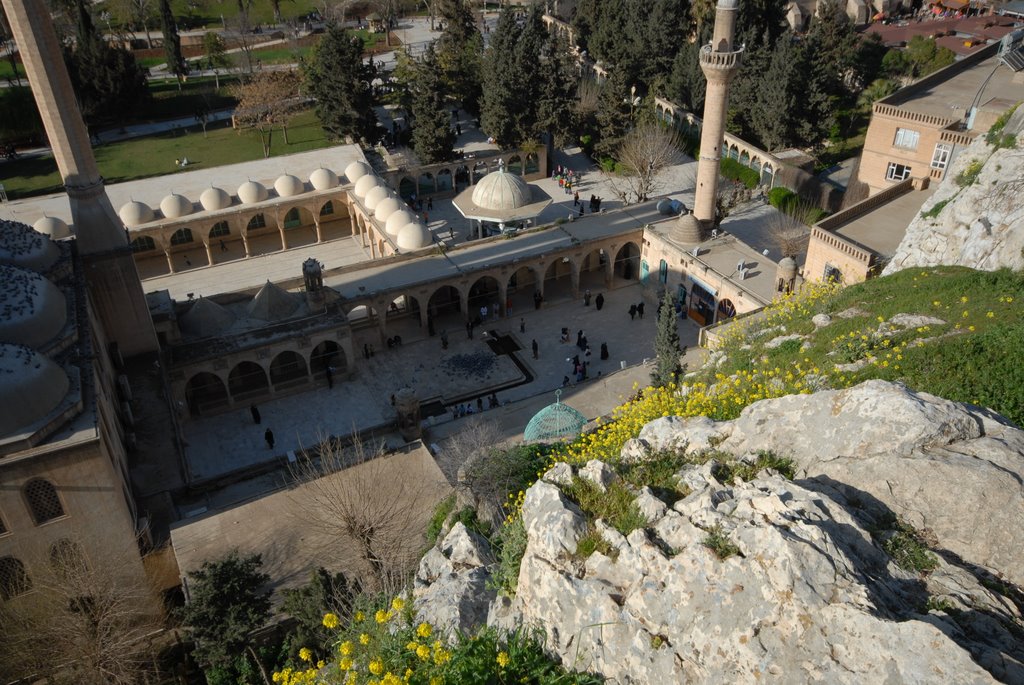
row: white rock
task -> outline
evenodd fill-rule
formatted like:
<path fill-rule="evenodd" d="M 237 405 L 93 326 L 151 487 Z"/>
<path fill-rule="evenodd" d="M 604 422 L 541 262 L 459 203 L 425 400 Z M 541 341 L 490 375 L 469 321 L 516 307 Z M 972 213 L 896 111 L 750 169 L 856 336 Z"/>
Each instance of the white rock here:
<path fill-rule="evenodd" d="M 590 460 L 586 465 L 579 470 L 579 477 L 591 483 L 603 492 L 618 478 L 610 466 L 600 460 Z"/>
<path fill-rule="evenodd" d="M 565 462 L 557 462 L 543 475 L 542 479 L 547 482 L 552 483 L 557 485 L 568 486 L 572 484 L 573 474 L 571 466 Z"/>

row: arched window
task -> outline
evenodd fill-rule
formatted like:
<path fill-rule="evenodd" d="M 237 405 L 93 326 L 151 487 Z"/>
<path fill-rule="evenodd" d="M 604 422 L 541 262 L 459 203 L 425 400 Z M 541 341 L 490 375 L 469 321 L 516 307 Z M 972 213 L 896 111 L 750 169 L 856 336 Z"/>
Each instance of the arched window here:
<path fill-rule="evenodd" d="M 227 221 L 222 221 L 215 224 L 212 228 L 209 234 L 209 238 L 216 238 L 230 235 L 230 230 Z"/>
<path fill-rule="evenodd" d="M 294 228 L 301 225 L 301 220 L 300 213 L 298 208 L 292 208 L 285 214 L 284 221 L 284 228 Z"/>
<path fill-rule="evenodd" d="M 133 252 L 141 252 L 155 250 L 156 246 L 154 239 L 149 236 L 140 236 L 131 241 L 131 247 Z"/>
<path fill-rule="evenodd" d="M 63 537 L 51 545 L 49 553 L 49 560 L 52 570 L 61 577 L 73 578 L 81 577 L 84 572 L 88 571 L 88 565 L 80 547 L 76 542 Z"/>
<path fill-rule="evenodd" d="M 172 246 L 190 243 L 193 242 L 193 238 L 191 230 L 187 228 L 183 228 L 178 230 L 171 236 L 170 243 Z"/>
<path fill-rule="evenodd" d="M 668 264 L 665 259 L 661 259 L 659 266 L 659 282 L 666 285 L 668 277 Z"/>
<path fill-rule="evenodd" d="M 21 561 L 13 557 L 0 557 L 0 598 L 7 600 L 27 592 L 31 589 L 31 582 Z"/>
<path fill-rule="evenodd" d="M 326 216 L 334 214 L 334 209 L 332 201 L 328 201 L 321 209 L 319 213 L 320 216 Z"/>
<path fill-rule="evenodd" d="M 28 507 L 36 525 L 64 516 L 64 510 L 56 489 L 50 481 L 40 478 L 29 480 L 25 485 L 23 491 Z"/>
<path fill-rule="evenodd" d="M 248 230 L 258 229 L 266 226 L 265 218 L 263 214 L 257 214 L 250 219 L 247 226 Z"/>

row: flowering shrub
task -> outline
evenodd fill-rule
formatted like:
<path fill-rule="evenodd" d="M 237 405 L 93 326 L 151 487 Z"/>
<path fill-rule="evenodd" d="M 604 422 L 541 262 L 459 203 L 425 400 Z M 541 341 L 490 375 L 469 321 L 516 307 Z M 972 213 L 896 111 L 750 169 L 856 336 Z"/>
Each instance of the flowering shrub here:
<path fill-rule="evenodd" d="M 543 635 L 519 632 L 503 636 L 493 629 L 485 629 L 474 636 L 458 636 L 453 642 L 427 622 L 417 622 L 412 600 L 397 596 L 389 602 L 355 612 L 347 624 L 332 612 L 323 616 L 323 627 L 337 631 L 334 660 L 313 662 L 314 652 L 306 647 L 299 651 L 300 665 L 287 667 L 273 674 L 272 681 L 279 685 L 458 685 L 465 683 L 536 683 L 549 685 L 577 683 L 583 685 L 602 682 L 597 676 L 567 672 L 543 651 Z"/>

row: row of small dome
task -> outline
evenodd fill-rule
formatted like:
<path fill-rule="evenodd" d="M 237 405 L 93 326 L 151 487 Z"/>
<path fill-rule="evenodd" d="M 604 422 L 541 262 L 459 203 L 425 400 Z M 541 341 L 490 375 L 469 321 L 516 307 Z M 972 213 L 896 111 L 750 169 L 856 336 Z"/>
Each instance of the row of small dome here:
<path fill-rule="evenodd" d="M 409 208 L 403 200 L 380 178 L 372 174 L 368 174 L 357 180 L 352 192 L 362 203 L 371 216 L 384 226 L 385 232 L 392 238 L 399 249 L 408 251 L 421 249 L 432 244 L 432 235 L 429 230 Z"/>
<path fill-rule="evenodd" d="M 153 221 L 156 217 L 152 207 L 142 202 L 133 200 L 120 207 L 119 216 L 126 226 L 132 227 Z M 188 215 L 195 211 L 194 202 L 179 194 L 171 193 L 160 202 L 159 208 L 164 218 L 173 219 Z M 232 196 L 220 187 L 211 186 L 200 194 L 199 203 L 203 211 L 215 211 L 225 209 L 235 204 Z M 250 180 L 240 185 L 235 194 L 242 205 L 252 205 L 269 199 L 269 191 L 263 184 Z M 292 174 L 282 174 L 272 186 L 279 197 L 293 197 L 306 192 L 306 185 L 302 180 Z M 338 186 L 342 180 L 331 169 L 319 168 L 310 174 L 309 183 L 314 190 L 327 190 Z M 354 161 L 345 168 L 344 175 L 349 183 L 358 183 L 364 177 L 373 175 L 369 166 L 363 161 Z"/>

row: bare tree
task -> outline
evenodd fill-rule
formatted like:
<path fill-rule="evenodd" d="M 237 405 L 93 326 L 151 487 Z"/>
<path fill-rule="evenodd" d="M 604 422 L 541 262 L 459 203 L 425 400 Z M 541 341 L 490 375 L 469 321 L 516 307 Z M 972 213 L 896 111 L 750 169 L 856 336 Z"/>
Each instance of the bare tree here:
<path fill-rule="evenodd" d="M 767 234 L 772 244 L 780 250 L 783 256 L 795 257 L 806 252 L 810 234 L 809 224 L 818 213 L 817 208 L 806 202 L 801 200 L 793 203 L 784 210 L 774 213 L 767 226 Z"/>
<path fill-rule="evenodd" d="M 255 71 L 257 61 L 253 56 L 253 25 L 250 18 L 247 5 L 244 1 L 240 0 L 240 10 L 235 17 L 225 20 L 225 26 L 224 39 L 228 46 L 236 50 L 239 57 L 238 61 L 242 70 L 248 73 Z"/>
<path fill-rule="evenodd" d="M 646 201 L 660 187 L 658 176 L 667 168 L 680 162 L 682 158 L 678 133 L 673 129 L 654 122 L 640 124 L 626 135 L 620 146 L 616 157 L 621 167 L 621 172 L 611 177 L 612 187 L 625 204 Z"/>
<path fill-rule="evenodd" d="M 121 25 L 130 25 L 134 28 L 141 27 L 146 36 L 146 48 L 153 48 L 152 43 L 150 25 L 158 21 L 157 10 L 157 4 L 155 0 L 113 0 L 109 6 L 113 15 Z"/>
<path fill-rule="evenodd" d="M 235 88 L 235 94 L 239 101 L 234 116 L 237 124 L 254 128 L 259 132 L 263 146 L 264 156 L 269 158 L 274 127 L 280 126 L 287 145 L 287 126 L 290 119 L 301 106 L 302 100 L 298 95 L 300 79 L 295 71 L 268 71 L 255 73 L 245 82 Z"/>
<path fill-rule="evenodd" d="M 415 570 L 423 543 L 424 515 L 436 502 L 439 483 L 426 482 L 404 473 L 400 460 L 409 458 L 403 454 L 385 456 L 383 444 L 363 443 L 356 435 L 348 447 L 335 440 L 323 439 L 315 453 L 306 452 L 290 466 L 291 476 L 302 486 L 292 490 L 295 515 L 306 524 L 332 539 L 352 541 L 361 568 L 345 571 L 349 576 L 357 578 L 369 591 L 395 593 L 402 589 Z"/>
<path fill-rule="evenodd" d="M 112 549 L 109 540 L 102 543 L 108 553 L 87 558 L 78 544 L 70 539 L 63 539 L 53 544 L 47 557 L 30 559 L 25 578 L 33 592 L 0 604 L 0 678 L 5 682 L 21 677 L 31 676 L 53 683 L 74 683 L 82 685 L 134 685 L 145 682 L 155 673 L 153 647 L 148 640 L 163 630 L 163 614 L 156 594 L 146 581 L 136 548 L 130 540 L 124 549 Z"/>

